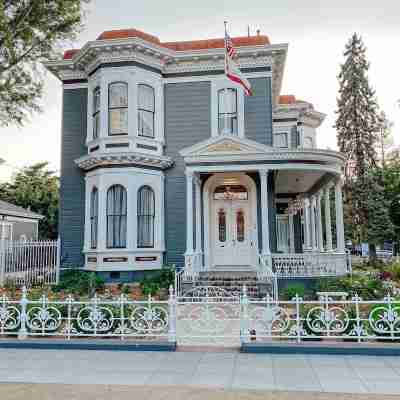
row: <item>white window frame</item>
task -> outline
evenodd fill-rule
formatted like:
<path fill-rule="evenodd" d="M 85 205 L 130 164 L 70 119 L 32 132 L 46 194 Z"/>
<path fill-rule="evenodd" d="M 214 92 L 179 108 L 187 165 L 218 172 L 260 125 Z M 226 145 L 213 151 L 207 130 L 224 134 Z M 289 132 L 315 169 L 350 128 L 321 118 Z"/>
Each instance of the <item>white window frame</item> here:
<path fill-rule="evenodd" d="M 273 143 L 273 147 L 285 149 L 289 149 L 290 147 L 290 136 L 289 132 L 285 131 L 281 131 L 283 132 L 274 132 Z M 286 146 L 278 145 L 277 141 L 277 137 L 279 136 L 283 136 L 283 134 L 286 138 Z"/>
<path fill-rule="evenodd" d="M 224 76 L 222 77 L 217 77 L 211 80 L 211 133 L 212 137 L 220 136 L 219 131 L 218 119 L 219 115 L 219 98 L 218 94 L 220 89 L 235 89 L 237 94 L 237 135 L 233 135 L 236 137 L 243 138 L 245 137 L 244 126 L 244 90 L 239 86 L 234 84 L 234 83 Z"/>
<path fill-rule="evenodd" d="M 0 221 L 0 240 L 5 240 L 6 227 L 9 227 L 10 237 L 10 239 L 8 240 L 12 241 L 13 239 L 13 224 L 8 222 Z"/>

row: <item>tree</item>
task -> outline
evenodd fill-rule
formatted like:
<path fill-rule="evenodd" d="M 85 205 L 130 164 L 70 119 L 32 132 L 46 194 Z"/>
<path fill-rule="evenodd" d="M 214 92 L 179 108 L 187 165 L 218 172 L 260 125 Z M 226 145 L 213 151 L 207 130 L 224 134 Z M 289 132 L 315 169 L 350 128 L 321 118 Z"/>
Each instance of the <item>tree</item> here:
<path fill-rule="evenodd" d="M 393 123 L 387 119 L 386 114 L 382 111 L 379 115 L 378 123 L 378 127 L 377 144 L 376 150 L 378 154 L 378 158 L 380 159 L 380 164 L 382 168 L 385 168 L 387 159 L 387 155 L 394 147 L 394 140 L 392 135 L 392 131 Z"/>
<path fill-rule="evenodd" d="M 22 125 L 30 113 L 40 111 L 39 100 L 42 93 L 43 82 L 40 70 L 40 62 L 54 57 L 63 41 L 74 39 L 81 26 L 83 16 L 82 3 L 89 0 L 1 0 L 0 5 L 0 126 L 6 126 L 10 124 Z"/>
<path fill-rule="evenodd" d="M 346 46 L 344 54 L 345 62 L 341 66 L 341 70 L 338 77 L 339 81 L 339 96 L 337 100 L 337 118 L 335 126 L 337 130 L 337 137 L 339 150 L 346 156 L 345 175 L 346 183 L 353 174 L 358 177 L 367 173 L 368 169 L 376 165 L 377 156 L 375 148 L 379 123 L 378 112 L 378 108 L 374 92 L 369 83 L 368 76 L 369 64 L 366 58 L 366 49 L 362 40 L 355 32 Z"/>
<path fill-rule="evenodd" d="M 31 210 L 32 211 L 44 215 L 44 219 L 39 222 L 39 237 L 46 239 L 55 239 L 58 235 L 58 216 L 59 194 L 59 178 L 55 176 L 53 171 L 49 170 L 47 162 L 43 162 L 21 169 L 15 176 L 11 182 L 0 184 L 0 199 Z"/>
<path fill-rule="evenodd" d="M 336 124 L 338 145 L 340 150 L 345 156 L 344 209 L 345 230 L 346 234 L 354 243 L 367 242 L 371 243 L 371 255 L 375 257 L 375 246 L 393 237 L 393 226 L 389 213 L 389 203 L 384 194 L 381 171 L 378 167 L 376 147 L 380 145 L 380 151 L 385 151 L 385 142 L 388 132 L 387 120 L 384 114 L 379 115 L 377 103 L 374 90 L 371 88 L 368 77 L 369 64 L 366 57 L 366 49 L 361 38 L 355 33 L 347 43 L 344 54 L 345 60 L 338 77 L 339 81 L 339 96 L 337 100 L 337 117 Z M 382 159 L 384 163 L 385 158 L 384 153 Z"/>

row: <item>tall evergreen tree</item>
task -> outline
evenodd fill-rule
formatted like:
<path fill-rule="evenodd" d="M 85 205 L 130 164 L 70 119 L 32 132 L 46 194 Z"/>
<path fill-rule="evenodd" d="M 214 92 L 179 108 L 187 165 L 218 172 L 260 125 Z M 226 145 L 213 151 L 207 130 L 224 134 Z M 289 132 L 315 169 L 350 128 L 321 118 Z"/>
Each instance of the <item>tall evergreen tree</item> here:
<path fill-rule="evenodd" d="M 361 37 L 354 33 L 346 46 L 344 54 L 345 62 L 341 66 L 341 70 L 338 77 L 340 86 L 339 91 L 339 96 L 337 102 L 337 118 L 335 126 L 337 130 L 337 137 L 339 149 L 346 157 L 345 173 L 346 181 L 350 180 L 350 175 L 354 175 L 358 177 L 365 175 L 369 168 L 376 165 L 377 154 L 375 150 L 376 146 L 379 121 L 377 104 L 374 91 L 369 84 L 368 76 L 369 64 L 366 58 L 366 49 Z"/>
<path fill-rule="evenodd" d="M 368 76 L 369 64 L 366 57 L 366 49 L 361 37 L 355 33 L 347 43 L 344 54 L 345 60 L 338 77 L 340 87 L 337 102 L 337 118 L 336 123 L 338 146 L 340 150 L 346 157 L 344 191 L 344 215 L 346 236 L 357 243 L 364 242 L 370 242 L 372 256 L 375 256 L 375 245 L 393 237 L 393 227 L 389 213 L 389 205 L 383 194 L 382 175 L 379 171 L 377 160 L 378 158 L 376 150 L 378 144 L 382 127 L 382 119 L 379 114 L 375 93 L 369 82 Z"/>

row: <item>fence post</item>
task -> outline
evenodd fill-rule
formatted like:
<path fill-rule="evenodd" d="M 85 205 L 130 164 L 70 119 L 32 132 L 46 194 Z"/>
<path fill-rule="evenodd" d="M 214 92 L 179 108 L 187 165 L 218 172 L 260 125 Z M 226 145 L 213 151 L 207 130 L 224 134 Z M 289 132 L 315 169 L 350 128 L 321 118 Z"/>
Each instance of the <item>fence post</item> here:
<path fill-rule="evenodd" d="M 19 340 L 23 340 L 27 338 L 28 331 L 27 330 L 27 305 L 29 301 L 27 297 L 27 290 L 25 286 L 23 286 L 22 291 L 22 296 L 20 302 L 21 309 L 20 320 L 20 329 L 18 333 L 18 338 Z"/>
<path fill-rule="evenodd" d="M 169 310 L 168 315 L 169 313 L 169 319 L 168 340 L 169 342 L 173 342 L 175 343 L 177 339 L 176 334 L 177 334 L 176 330 L 177 324 L 177 299 L 176 294 L 172 285 L 170 285 L 169 290 L 168 308 Z"/>
<path fill-rule="evenodd" d="M 248 304 L 249 302 L 247 294 L 247 289 L 246 285 L 243 285 L 242 294 L 240 297 L 240 310 L 241 308 L 240 317 L 240 339 L 242 344 L 244 343 L 248 343 L 249 341 L 249 327 Z"/>
<path fill-rule="evenodd" d="M 301 341 L 302 329 L 301 325 L 300 308 L 300 300 L 302 300 L 298 295 L 297 293 L 295 297 L 296 305 L 296 321 L 297 339 L 297 343 L 300 343 Z"/>
<path fill-rule="evenodd" d="M 59 236 L 57 240 L 56 260 L 56 282 L 57 286 L 59 283 L 60 275 L 60 271 L 61 247 L 61 241 Z"/>
<path fill-rule="evenodd" d="M 5 252 L 6 250 L 5 245 L 5 241 L 4 239 L 0 237 L 0 287 L 3 287 L 5 283 L 5 268 L 6 260 Z M 1 231 L 0 233 L 1 235 Z"/>

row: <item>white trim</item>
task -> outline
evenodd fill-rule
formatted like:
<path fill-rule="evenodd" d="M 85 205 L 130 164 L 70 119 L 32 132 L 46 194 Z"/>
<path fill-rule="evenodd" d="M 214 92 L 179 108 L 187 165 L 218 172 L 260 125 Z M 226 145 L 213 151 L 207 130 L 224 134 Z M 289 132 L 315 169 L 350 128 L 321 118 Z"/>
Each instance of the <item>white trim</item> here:
<path fill-rule="evenodd" d="M 192 76 L 188 76 L 168 78 L 164 78 L 163 80 L 165 84 L 172 83 L 187 83 L 194 82 L 213 81 L 219 78 L 224 77 L 224 73 L 222 70 L 220 75 L 211 75 Z M 272 73 L 268 71 L 258 72 L 243 73 L 243 76 L 248 79 L 255 78 L 272 78 Z M 229 83 L 231 82 L 227 77 Z"/>
<path fill-rule="evenodd" d="M 82 89 L 86 89 L 88 88 L 88 84 L 87 82 L 84 82 L 80 83 L 69 83 L 71 84 L 65 83 L 63 85 L 63 89 L 65 90 Z"/>

